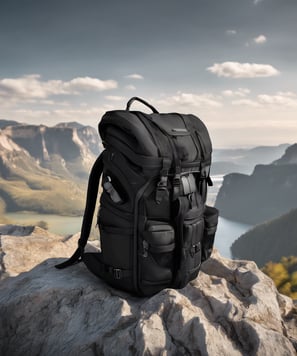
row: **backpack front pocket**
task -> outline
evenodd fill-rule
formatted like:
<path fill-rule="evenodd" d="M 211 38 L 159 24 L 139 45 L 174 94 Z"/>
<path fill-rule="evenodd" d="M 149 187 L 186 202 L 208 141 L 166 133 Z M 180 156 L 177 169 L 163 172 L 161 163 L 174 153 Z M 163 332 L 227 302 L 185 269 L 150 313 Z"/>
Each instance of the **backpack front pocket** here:
<path fill-rule="evenodd" d="M 199 204 L 189 209 L 189 205 L 188 198 L 182 196 L 179 200 L 179 212 L 177 218 L 177 244 L 178 242 L 177 255 L 178 265 L 176 269 L 176 276 L 174 282 L 174 286 L 177 288 L 182 288 L 190 281 L 197 277 L 201 263 L 201 242 L 203 238 L 204 230 L 203 205 Z"/>
<path fill-rule="evenodd" d="M 185 219 L 183 227 L 183 240 L 184 244 L 182 249 L 182 253 L 184 256 L 186 263 L 186 272 L 188 276 L 189 280 L 190 280 L 196 277 L 192 275 L 198 272 L 201 262 L 201 241 L 203 236 L 204 226 L 204 221 L 200 217 L 197 221 L 197 217 L 196 219 Z"/>
<path fill-rule="evenodd" d="M 139 250 L 140 258 L 140 264 L 141 268 L 140 273 L 139 280 L 142 290 L 146 293 L 152 294 L 170 284 L 172 280 L 173 260 L 175 245 L 175 235 L 174 228 L 167 223 L 159 221 L 148 220 L 146 224 L 145 230 L 141 235 Z"/>

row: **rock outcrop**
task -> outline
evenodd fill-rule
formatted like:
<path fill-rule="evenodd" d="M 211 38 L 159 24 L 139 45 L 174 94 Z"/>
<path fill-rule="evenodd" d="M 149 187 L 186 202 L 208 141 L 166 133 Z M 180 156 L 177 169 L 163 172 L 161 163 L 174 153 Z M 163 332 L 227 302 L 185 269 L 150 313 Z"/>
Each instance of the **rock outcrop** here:
<path fill-rule="evenodd" d="M 297 346 L 297 313 L 292 300 L 278 293 L 272 281 L 259 270 L 253 262 L 243 261 L 233 261 L 222 257 L 215 251 L 210 259 L 205 263 L 197 279 L 193 281 L 185 288 L 178 290 L 167 289 L 150 298 L 138 298 L 110 287 L 87 271 L 82 263 L 63 270 L 55 270 L 54 264 L 60 262 L 62 258 L 48 258 L 54 254 L 48 249 L 47 259 L 34 267 L 27 265 L 27 271 L 15 277 L 8 277 L 0 282 L 0 354 L 4 356 L 81 355 L 265 355 L 295 355 Z M 36 233 L 42 236 L 42 230 L 26 231 L 27 236 L 10 236 L 16 240 L 33 238 Z M 73 252 L 72 245 L 62 251 L 68 256 Z M 7 250 L 4 243 L 4 262 L 11 250 Z M 20 263 L 19 258 L 15 257 L 15 264 Z M 24 246 L 16 244 L 15 250 Z M 61 239 L 57 244 L 63 244 Z"/>
<path fill-rule="evenodd" d="M 1 225 L 0 223 L 0 279 L 16 276 L 21 273 L 30 270 L 42 262 L 52 257 L 61 257 L 66 256 L 76 249 L 77 245 L 78 235 L 74 235 L 67 237 L 63 237 L 49 232 L 39 227 L 33 226 Z"/>

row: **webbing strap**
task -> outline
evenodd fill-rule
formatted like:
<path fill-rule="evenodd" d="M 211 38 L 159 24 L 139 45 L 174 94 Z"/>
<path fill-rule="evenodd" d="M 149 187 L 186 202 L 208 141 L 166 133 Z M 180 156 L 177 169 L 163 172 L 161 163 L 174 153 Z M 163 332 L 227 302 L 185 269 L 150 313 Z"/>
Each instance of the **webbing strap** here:
<path fill-rule="evenodd" d="M 185 285 L 183 280 L 185 275 L 185 257 L 186 259 L 184 248 L 184 236 L 183 229 L 184 219 L 186 212 L 188 208 L 188 201 L 186 197 L 183 196 L 178 198 L 179 206 L 178 214 L 175 219 L 176 233 L 176 239 L 177 251 L 179 251 L 179 255 L 177 256 L 179 263 L 175 266 L 176 268 L 175 278 L 173 284 L 175 288 L 181 288 Z"/>
<path fill-rule="evenodd" d="M 132 270 L 125 269 L 112 266 L 105 264 L 102 260 L 102 254 L 100 253 L 87 252 L 83 254 L 83 261 L 86 265 L 89 270 L 93 273 L 99 277 L 104 279 L 108 276 L 110 278 L 117 279 L 117 280 L 125 278 L 130 278 L 132 275 Z"/>
<path fill-rule="evenodd" d="M 91 171 L 89 178 L 88 185 L 86 202 L 84 215 L 82 223 L 80 239 L 78 241 L 78 248 L 70 258 L 64 262 L 55 266 L 56 268 L 61 269 L 65 268 L 79 262 L 81 262 L 83 253 L 89 237 L 91 229 L 93 218 L 95 208 L 97 199 L 100 178 L 103 170 L 103 161 L 102 159 L 104 150 L 97 159 L 94 164 Z"/>

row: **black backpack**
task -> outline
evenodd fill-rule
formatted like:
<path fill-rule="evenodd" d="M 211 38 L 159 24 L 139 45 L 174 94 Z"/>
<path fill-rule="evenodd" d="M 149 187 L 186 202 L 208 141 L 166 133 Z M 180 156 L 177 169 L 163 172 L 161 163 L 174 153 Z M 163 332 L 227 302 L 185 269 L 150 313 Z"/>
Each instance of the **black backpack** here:
<path fill-rule="evenodd" d="M 182 288 L 190 281 L 197 277 L 202 262 L 209 258 L 212 250 L 218 219 L 218 210 L 205 204 L 208 185 L 213 185 L 209 175 L 210 171 L 212 147 L 208 132 L 201 120 L 193 115 L 184 115 L 176 113 L 161 114 L 152 106 L 140 98 L 134 97 L 127 103 L 127 109 L 106 112 L 99 124 L 99 132 L 105 149 L 97 159 L 90 173 L 85 211 L 78 248 L 70 259 L 55 267 L 63 268 L 83 260 L 90 271 L 114 287 L 144 296 L 152 295 L 165 288 Z M 91 228 L 101 175 L 102 175 L 100 204 L 97 221 L 100 231 L 101 252 L 96 253 L 84 252 Z M 152 109 L 152 114 L 128 110 L 135 99 Z"/>

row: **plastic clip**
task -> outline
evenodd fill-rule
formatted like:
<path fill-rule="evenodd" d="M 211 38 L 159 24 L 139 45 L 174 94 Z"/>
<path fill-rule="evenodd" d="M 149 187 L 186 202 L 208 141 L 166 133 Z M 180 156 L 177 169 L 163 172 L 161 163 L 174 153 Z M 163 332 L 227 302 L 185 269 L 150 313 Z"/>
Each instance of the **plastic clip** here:
<path fill-rule="evenodd" d="M 114 279 L 117 279 L 118 280 L 122 278 L 122 274 L 121 271 L 122 273 L 121 269 L 115 268 L 113 268 L 113 275 Z"/>
<path fill-rule="evenodd" d="M 161 178 L 157 185 L 156 194 L 156 195 L 155 199 L 157 204 L 160 204 L 162 201 L 164 197 L 168 192 L 167 185 L 168 180 L 167 176 L 161 176 Z"/>
<path fill-rule="evenodd" d="M 196 244 L 193 244 L 190 250 L 190 254 L 193 259 L 194 255 L 200 251 L 200 243 Z"/>
<path fill-rule="evenodd" d="M 177 199 L 180 194 L 180 190 L 181 178 L 180 174 L 176 174 L 173 179 L 173 200 Z"/>

